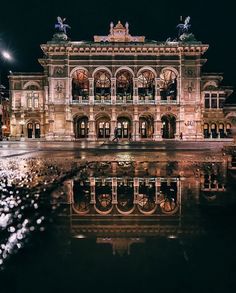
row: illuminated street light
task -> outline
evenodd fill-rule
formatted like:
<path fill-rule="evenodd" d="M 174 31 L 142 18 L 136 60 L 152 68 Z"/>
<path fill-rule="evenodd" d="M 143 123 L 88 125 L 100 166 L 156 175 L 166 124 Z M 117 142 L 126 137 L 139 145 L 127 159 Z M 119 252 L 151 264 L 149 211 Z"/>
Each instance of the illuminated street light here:
<path fill-rule="evenodd" d="M 2 84 L 1 67 L 2 69 L 1 63 L 5 61 L 9 61 L 8 62 L 13 60 L 12 56 L 9 51 L 4 50 L 0 50 L 0 140 L 4 137 L 3 130 L 4 129 L 2 125 L 3 123 L 3 104 L 4 94 L 6 91 L 6 89 Z"/>
<path fill-rule="evenodd" d="M 1 52 L 2 56 L 5 60 L 12 60 L 12 58 L 11 54 L 7 51 L 5 51 L 5 50 Z"/>

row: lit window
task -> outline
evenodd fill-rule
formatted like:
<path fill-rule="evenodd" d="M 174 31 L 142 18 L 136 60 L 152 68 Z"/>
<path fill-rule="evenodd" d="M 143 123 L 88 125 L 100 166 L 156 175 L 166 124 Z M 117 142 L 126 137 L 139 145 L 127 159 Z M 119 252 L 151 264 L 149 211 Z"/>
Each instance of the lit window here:
<path fill-rule="evenodd" d="M 38 98 L 35 98 L 34 101 L 34 107 L 37 108 L 39 107 L 39 102 Z"/>
<path fill-rule="evenodd" d="M 32 108 L 32 98 L 30 98 L 32 97 L 28 98 L 27 103 L 28 108 Z"/>

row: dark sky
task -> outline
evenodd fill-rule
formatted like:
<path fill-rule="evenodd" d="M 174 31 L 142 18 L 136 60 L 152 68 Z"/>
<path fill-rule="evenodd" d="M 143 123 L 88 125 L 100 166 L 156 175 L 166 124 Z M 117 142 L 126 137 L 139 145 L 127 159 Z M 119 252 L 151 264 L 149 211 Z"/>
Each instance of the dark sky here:
<path fill-rule="evenodd" d="M 198 40 L 209 44 L 210 48 L 205 56 L 209 60 L 204 67 L 204 71 L 213 72 L 223 72 L 225 79 L 224 83 L 236 87 L 236 78 L 235 74 L 236 60 L 235 48 L 236 40 L 235 10 L 233 5 L 233 1 L 224 0 L 219 4 L 215 1 L 203 1 L 141 0 L 119 0 L 115 1 L 101 0 L 79 0 L 75 1 L 65 0 L 46 0 L 37 1 L 23 0 L 19 1 L 15 0 L 10 1 L 3 0 L 0 5 L 0 43 L 1 49 L 7 49 L 11 51 L 14 56 L 14 61 L 10 64 L 5 62 L 0 64 L 3 78 L 7 70 L 18 71 L 41 71 L 41 67 L 38 63 L 37 59 L 42 56 L 40 44 L 44 43 L 51 39 L 54 32 L 54 25 L 58 15 L 67 18 L 67 23 L 73 28 L 69 31 L 69 35 L 72 41 L 87 40 L 92 40 L 93 34 L 108 34 L 110 20 L 116 23 L 119 19 L 124 22 L 128 21 L 130 25 L 130 33 L 134 35 L 145 35 L 147 39 L 160 41 L 165 40 L 169 37 L 174 37 L 176 33 L 176 25 L 178 24 L 180 15 L 186 16 L 191 15 L 192 30 Z"/>

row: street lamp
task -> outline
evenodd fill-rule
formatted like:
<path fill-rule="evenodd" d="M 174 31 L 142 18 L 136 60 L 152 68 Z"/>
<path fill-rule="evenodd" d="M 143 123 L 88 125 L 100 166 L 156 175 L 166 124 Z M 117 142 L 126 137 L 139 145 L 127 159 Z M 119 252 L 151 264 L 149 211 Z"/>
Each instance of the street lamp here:
<path fill-rule="evenodd" d="M 4 51 L 1 52 L 2 57 L 3 59 L 11 61 L 12 60 L 12 56 L 11 56 L 10 52 L 4 50 Z"/>
<path fill-rule="evenodd" d="M 6 88 L 1 84 L 1 70 L 2 66 L 0 66 L 0 139 L 2 136 L 2 132 L 3 128 L 1 126 L 3 123 L 3 108 L 2 101 L 4 97 L 4 93 L 6 92 Z M 11 52 L 9 52 L 5 50 L 0 50 L 0 61 L 12 61 L 13 59 L 10 53 Z"/>

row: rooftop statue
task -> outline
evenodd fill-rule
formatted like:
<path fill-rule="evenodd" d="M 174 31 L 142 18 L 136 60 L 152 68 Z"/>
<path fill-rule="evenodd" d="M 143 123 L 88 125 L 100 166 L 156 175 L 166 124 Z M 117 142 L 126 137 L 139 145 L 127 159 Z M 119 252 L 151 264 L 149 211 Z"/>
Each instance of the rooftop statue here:
<path fill-rule="evenodd" d="M 57 24 L 55 24 L 55 28 L 58 29 L 59 32 L 64 32 L 62 33 L 66 34 L 66 30 L 67 28 L 71 28 L 69 25 L 64 23 L 66 19 L 67 18 L 62 19 L 59 15 L 57 18 Z"/>
<path fill-rule="evenodd" d="M 59 15 L 57 18 L 57 23 L 55 24 L 55 28 L 57 31 L 53 36 L 52 42 L 63 42 L 68 40 L 67 31 L 68 28 L 72 28 L 69 25 L 64 23 L 66 19 L 67 18 L 62 19 Z"/>
<path fill-rule="evenodd" d="M 183 42 L 196 42 L 196 39 L 193 33 L 190 32 L 191 25 L 190 22 L 190 16 L 189 16 L 185 18 L 184 23 L 178 24 L 176 28 L 178 29 L 178 39 Z"/>
<path fill-rule="evenodd" d="M 186 17 L 184 22 L 183 24 L 179 24 L 177 25 L 177 29 L 179 30 L 178 34 L 179 38 L 182 34 L 187 33 L 188 33 L 191 27 L 190 20 L 190 16 Z"/>

